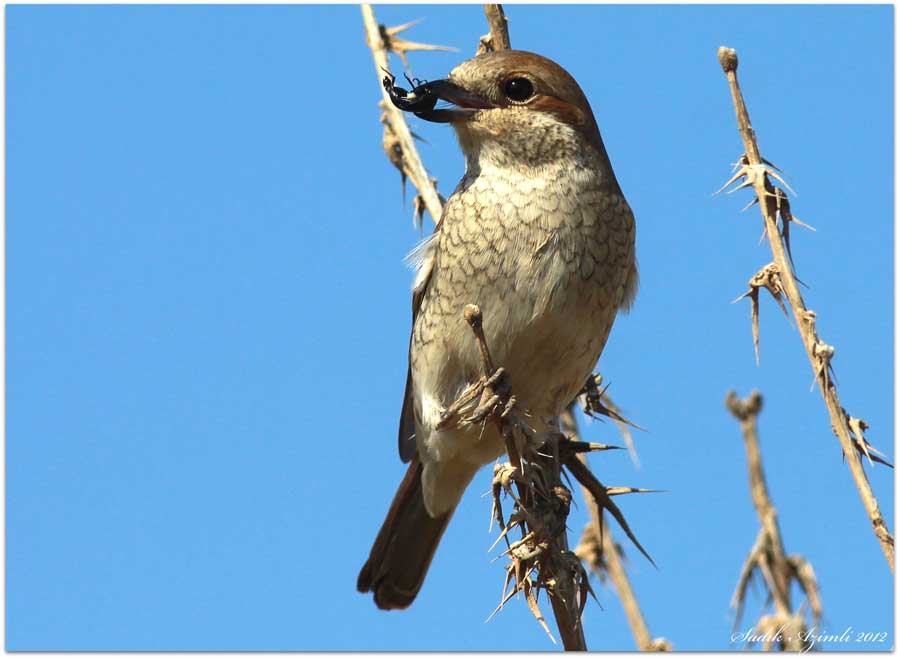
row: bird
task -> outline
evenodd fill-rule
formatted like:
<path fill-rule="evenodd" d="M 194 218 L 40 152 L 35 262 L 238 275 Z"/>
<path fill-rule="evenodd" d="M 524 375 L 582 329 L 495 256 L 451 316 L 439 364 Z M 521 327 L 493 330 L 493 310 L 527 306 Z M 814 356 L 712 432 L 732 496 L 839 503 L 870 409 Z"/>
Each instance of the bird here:
<path fill-rule="evenodd" d="M 430 122 L 451 124 L 465 158 L 465 173 L 446 203 L 432 235 L 410 254 L 417 271 L 413 287 L 413 318 L 408 357 L 409 366 L 399 426 L 399 454 L 408 467 L 356 583 L 360 593 L 371 593 L 378 609 L 406 609 L 417 597 L 440 540 L 467 486 L 481 467 L 499 458 L 505 451 L 504 439 L 491 423 L 466 427 L 437 427 L 449 407 L 466 387 L 480 378 L 482 363 L 474 337 L 462 314 L 467 304 L 481 308 L 483 332 L 495 363 L 505 369 L 519 407 L 525 410 L 537 437 L 559 431 L 559 416 L 576 397 L 598 361 L 618 312 L 630 309 L 638 286 L 634 217 L 614 173 L 589 101 L 573 77 L 555 61 L 527 51 L 505 50 L 485 53 L 460 64 L 444 79 L 426 83 L 431 100 L 416 115 Z M 447 104 L 436 108 L 436 98 Z"/>

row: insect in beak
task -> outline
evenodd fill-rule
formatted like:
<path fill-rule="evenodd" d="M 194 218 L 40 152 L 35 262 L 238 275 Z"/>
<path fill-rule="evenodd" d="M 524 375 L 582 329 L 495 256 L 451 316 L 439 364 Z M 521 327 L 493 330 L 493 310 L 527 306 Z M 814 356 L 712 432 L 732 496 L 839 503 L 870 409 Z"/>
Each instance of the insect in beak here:
<path fill-rule="evenodd" d="M 430 82 L 406 78 L 412 88 L 408 91 L 395 85 L 395 76 L 386 71 L 387 75 L 383 78 L 383 84 L 393 104 L 400 110 L 412 112 L 418 117 L 433 122 L 445 123 L 466 120 L 480 110 L 495 107 L 490 102 L 469 92 L 458 85 L 447 79 Z M 435 109 L 438 100 L 443 100 L 457 106 L 451 108 Z"/>

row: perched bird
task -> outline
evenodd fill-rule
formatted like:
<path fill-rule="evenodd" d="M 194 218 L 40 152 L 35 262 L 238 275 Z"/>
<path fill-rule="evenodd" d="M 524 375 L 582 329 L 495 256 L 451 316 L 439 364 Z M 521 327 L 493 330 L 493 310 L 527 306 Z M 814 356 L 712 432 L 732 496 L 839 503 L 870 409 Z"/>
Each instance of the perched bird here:
<path fill-rule="evenodd" d="M 508 50 L 487 53 L 460 64 L 446 79 L 427 83 L 427 92 L 452 105 L 436 109 L 431 101 L 418 116 L 431 121 L 451 123 L 466 158 L 466 172 L 447 203 L 433 235 L 415 253 L 419 269 L 413 289 L 413 324 L 409 353 L 409 369 L 399 428 L 399 451 L 403 462 L 411 462 L 357 581 L 359 592 L 372 592 L 379 609 L 407 608 L 417 595 L 441 537 L 466 487 L 481 466 L 498 458 L 505 450 L 503 439 L 492 423 L 468 428 L 436 429 L 447 407 L 483 373 L 477 345 L 462 313 L 468 303 L 481 307 L 484 331 L 495 363 L 506 369 L 513 392 L 538 434 L 558 431 L 560 414 L 579 392 L 598 360 L 618 311 L 629 307 L 637 290 L 634 218 L 615 177 L 589 103 L 575 80 L 559 65 L 534 53 Z"/>

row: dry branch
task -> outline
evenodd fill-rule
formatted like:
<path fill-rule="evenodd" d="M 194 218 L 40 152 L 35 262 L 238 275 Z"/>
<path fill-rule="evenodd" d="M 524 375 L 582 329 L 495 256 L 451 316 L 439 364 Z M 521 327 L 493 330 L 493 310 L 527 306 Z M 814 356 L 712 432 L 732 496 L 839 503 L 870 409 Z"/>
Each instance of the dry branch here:
<path fill-rule="evenodd" d="M 591 520 L 585 527 L 581 538 L 575 552 L 602 580 L 607 576 L 612 582 L 622 605 L 637 646 L 639 651 L 669 651 L 673 649 L 672 645 L 664 638 L 653 639 L 640 607 L 622 559 L 620 546 L 615 542 L 614 536 L 604 517 L 605 513 L 595 505 L 589 505 Z M 562 422 L 563 431 L 570 438 L 577 438 L 579 433 L 572 405 L 563 413 Z M 582 486 L 582 492 L 585 500 L 590 500 L 590 492 Z M 578 457 L 586 464 L 586 454 Z"/>
<path fill-rule="evenodd" d="M 809 360 L 829 413 L 831 425 L 840 442 L 847 463 L 874 531 L 892 571 L 894 567 L 894 540 L 881 513 L 860 459 L 859 452 L 870 456 L 870 446 L 862 434 L 863 430 L 853 431 L 850 417 L 841 404 L 832 374 L 833 348 L 820 340 L 816 328 L 816 315 L 806 307 L 798 286 L 798 281 L 792 268 L 789 247 L 789 224 L 796 221 L 789 208 L 786 191 L 771 184 L 771 177 L 788 187 L 772 165 L 762 158 L 737 78 L 738 57 L 735 50 L 723 47 L 718 50 L 718 59 L 728 79 L 745 153 L 738 164 L 739 170 L 725 187 L 741 179 L 742 183 L 735 188 L 752 187 L 762 214 L 765 230 L 778 272 L 778 280 L 793 312 Z M 757 323 L 757 296 L 753 302 L 755 306 L 754 318 Z M 778 227 L 778 216 L 783 226 L 782 232 Z"/>
<path fill-rule="evenodd" d="M 489 33 L 481 37 L 477 53 L 479 55 L 487 52 L 505 50 L 511 49 L 510 39 L 508 29 L 508 21 L 501 4 L 484 4 L 484 10 L 490 29 Z"/>
<path fill-rule="evenodd" d="M 587 593 L 591 593 L 587 576 L 577 557 L 569 549 L 565 527 L 572 495 L 561 479 L 561 465 L 570 454 L 561 435 L 538 437 L 527 421 L 528 412 L 518 407 L 508 375 L 503 368 L 494 365 L 482 326 L 482 313 L 477 306 L 467 305 L 463 316 L 473 331 L 483 366 L 483 376 L 463 391 L 457 400 L 447 408 L 437 428 L 480 425 L 481 431 L 488 422 L 492 422 L 505 441 L 509 462 L 495 466 L 493 487 L 494 501 L 493 517 L 498 521 L 501 533 L 497 541 L 506 540 L 509 560 L 499 610 L 518 592 L 522 593 L 534 615 L 554 641 L 537 603 L 537 596 L 542 589 L 548 592 L 564 649 L 586 651 L 586 646 L 581 619 Z M 506 523 L 501 500 L 503 491 L 514 500 L 513 510 Z M 522 538 L 510 543 L 509 533 L 517 527 Z"/>
<path fill-rule="evenodd" d="M 562 482 L 562 466 L 581 484 L 592 499 L 597 513 L 607 510 L 640 551 L 651 561 L 611 496 L 648 491 L 634 488 L 607 487 L 600 482 L 581 459 L 584 452 L 606 450 L 609 446 L 573 440 L 558 433 L 538 434 L 528 423 L 529 413 L 519 407 L 507 372 L 494 362 L 484 334 L 480 308 L 468 304 L 463 316 L 472 329 L 481 359 L 483 374 L 477 381 L 469 385 L 445 411 L 437 428 L 470 427 L 483 429 L 491 422 L 505 441 L 509 462 L 497 464 L 494 470 L 493 493 L 494 505 L 492 514 L 501 529 L 496 544 L 505 540 L 509 560 L 499 610 L 518 592 L 522 593 L 532 612 L 548 633 L 549 629 L 537 603 L 537 596 L 542 589 L 548 593 L 565 650 L 586 650 L 581 618 L 588 594 L 593 594 L 586 572 L 577 555 L 569 550 L 566 525 L 572 494 Z M 502 493 L 513 499 L 511 515 L 503 513 Z M 510 542 L 510 533 L 517 528 L 521 538 Z"/>
<path fill-rule="evenodd" d="M 388 28 L 377 23 L 371 5 L 363 4 L 361 8 L 365 27 L 367 43 L 372 52 L 377 76 L 382 95 L 381 107 L 385 110 L 384 125 L 384 144 L 388 157 L 400 171 L 403 178 L 408 177 L 417 189 L 416 209 L 425 208 L 436 225 L 442 213 L 442 202 L 436 188 L 436 181 L 430 177 L 421 160 L 414 143 L 414 139 L 402 111 L 395 107 L 380 82 L 389 69 L 388 52 L 395 52 L 405 60 L 405 52 L 409 50 L 439 50 L 447 48 L 420 44 L 410 47 L 408 42 L 397 39 L 396 34 L 414 24 L 410 23 L 394 28 Z"/>
<path fill-rule="evenodd" d="M 751 497 L 762 527 L 745 563 L 742 568 L 731 604 L 736 610 L 735 627 L 740 624 L 747 586 L 755 573 L 761 573 L 774 606 L 774 614 L 761 617 L 757 624 L 758 629 L 782 629 L 777 635 L 781 638 L 780 649 L 787 651 L 803 651 L 808 649 L 808 629 L 801 611 L 793 611 L 790 588 L 792 581 L 796 581 L 804 592 L 815 624 L 820 622 L 822 612 L 815 573 L 805 559 L 797 555 L 788 556 L 785 551 L 777 518 L 777 512 L 770 497 L 764 475 L 757 430 L 757 418 L 762 406 L 762 396 L 754 390 L 746 400 L 740 400 L 732 390 L 726 397 L 725 404 L 733 416 L 739 420 L 747 455 Z"/>

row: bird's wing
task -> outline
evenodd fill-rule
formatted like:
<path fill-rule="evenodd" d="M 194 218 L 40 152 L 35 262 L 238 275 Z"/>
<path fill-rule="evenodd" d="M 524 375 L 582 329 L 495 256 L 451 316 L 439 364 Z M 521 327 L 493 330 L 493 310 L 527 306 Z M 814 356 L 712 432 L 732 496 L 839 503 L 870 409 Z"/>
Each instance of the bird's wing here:
<path fill-rule="evenodd" d="M 432 235 L 418 245 L 406 258 L 406 262 L 415 268 L 416 274 L 412 292 L 412 329 L 413 333 L 420 306 L 435 266 L 440 224 L 438 223 Z M 416 455 L 415 422 L 411 360 L 408 369 L 403 403 L 400 420 L 398 440 L 400 459 L 407 464 Z"/>

